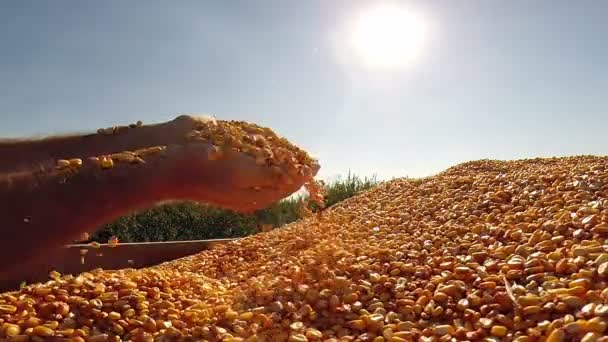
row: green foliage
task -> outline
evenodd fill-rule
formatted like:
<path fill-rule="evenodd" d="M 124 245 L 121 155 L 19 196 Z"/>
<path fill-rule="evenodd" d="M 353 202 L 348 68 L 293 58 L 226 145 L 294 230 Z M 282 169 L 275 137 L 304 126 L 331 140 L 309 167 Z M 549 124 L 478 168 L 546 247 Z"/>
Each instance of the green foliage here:
<path fill-rule="evenodd" d="M 374 175 L 370 178 L 366 177 L 362 179 L 353 174 L 349 171 L 345 179 L 339 178 L 335 181 L 327 185 L 326 186 L 325 202 L 326 208 L 355 195 L 361 192 L 376 186 L 379 183 Z"/>
<path fill-rule="evenodd" d="M 188 202 L 166 204 L 137 213 L 122 217 L 114 222 L 105 226 L 93 236 L 92 240 L 106 243 L 111 236 L 116 236 L 120 242 L 139 242 L 191 240 L 229 238 L 246 236 L 258 231 L 262 225 L 270 224 L 276 228 L 299 219 L 298 210 L 305 196 L 287 198 L 274 204 L 270 207 L 248 215 L 220 209 L 205 205 Z M 326 199 L 326 207 L 330 206 L 378 184 L 375 177 L 362 179 L 350 173 L 344 180 L 340 178 L 335 181 L 325 185 Z M 311 209 L 316 210 L 313 204 Z"/>
<path fill-rule="evenodd" d="M 176 241 L 183 240 L 213 239 L 245 236 L 254 232 L 257 227 L 257 221 L 254 215 L 246 215 L 189 202 L 182 202 L 174 204 L 167 204 L 121 218 L 105 227 L 94 236 L 95 241 L 106 242 L 113 234 L 122 242 Z"/>
<path fill-rule="evenodd" d="M 275 227 L 279 227 L 288 223 L 293 222 L 299 219 L 298 213 L 298 209 L 301 204 L 302 198 L 298 197 L 296 198 L 288 198 L 278 202 L 268 208 L 256 212 L 255 215 L 259 225 L 270 224 Z"/>

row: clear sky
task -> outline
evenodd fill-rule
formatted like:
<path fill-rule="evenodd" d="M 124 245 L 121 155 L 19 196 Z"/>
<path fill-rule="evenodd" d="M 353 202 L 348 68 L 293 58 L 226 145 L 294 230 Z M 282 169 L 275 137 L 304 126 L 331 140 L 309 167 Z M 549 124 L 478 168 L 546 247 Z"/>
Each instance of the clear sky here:
<path fill-rule="evenodd" d="M 608 42 L 608 1 L 403 1 L 395 3 L 418 14 L 428 26 L 424 44 L 415 60 L 404 66 L 387 70 L 363 66 L 346 40 L 355 17 L 379 2 L 350 0 L 138 1 L 109 0 L 99 1 L 20 1 L 0 1 L 0 136 L 12 137 L 88 130 L 136 121 L 157 122 L 169 120 L 181 113 L 212 113 L 222 119 L 241 119 L 266 125 L 320 157 L 323 178 L 346 173 L 349 169 L 362 176 L 376 174 L 381 178 L 430 175 L 462 161 L 485 158 L 508 159 L 527 157 L 581 154 L 608 154 Z"/>

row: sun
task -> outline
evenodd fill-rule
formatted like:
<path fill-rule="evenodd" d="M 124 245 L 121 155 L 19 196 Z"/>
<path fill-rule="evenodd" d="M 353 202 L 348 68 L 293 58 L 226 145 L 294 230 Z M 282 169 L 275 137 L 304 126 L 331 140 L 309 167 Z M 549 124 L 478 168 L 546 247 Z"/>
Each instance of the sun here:
<path fill-rule="evenodd" d="M 374 67 L 391 68 L 403 66 L 412 62 L 419 54 L 425 42 L 427 28 L 423 19 L 414 13 L 403 8 L 392 6 L 383 6 L 364 11 L 355 20 L 351 38 L 351 43 L 357 56 L 367 65 Z"/>

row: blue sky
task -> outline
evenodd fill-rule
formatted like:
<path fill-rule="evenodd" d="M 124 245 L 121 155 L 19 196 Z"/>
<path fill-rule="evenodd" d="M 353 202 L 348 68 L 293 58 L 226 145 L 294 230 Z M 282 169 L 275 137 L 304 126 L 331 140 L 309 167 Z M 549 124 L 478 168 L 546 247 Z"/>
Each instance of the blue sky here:
<path fill-rule="evenodd" d="M 507 159 L 542 156 L 607 153 L 608 103 L 604 96 L 608 87 L 608 46 L 606 42 L 608 1 L 393 1 L 423 16 L 429 25 L 428 37 L 418 59 L 405 67 L 388 71 L 361 67 L 336 32 L 347 31 L 353 17 L 378 2 L 349 0 L 145 1 L 54 1 L 0 1 L 0 136 L 11 137 L 89 130 L 133 121 L 156 122 L 168 120 L 181 113 L 212 113 L 223 119 L 241 119 L 266 125 L 320 157 L 323 178 L 346 173 L 349 169 L 360 175 L 376 174 L 381 178 L 430 175 L 462 161 L 485 158 Z"/>

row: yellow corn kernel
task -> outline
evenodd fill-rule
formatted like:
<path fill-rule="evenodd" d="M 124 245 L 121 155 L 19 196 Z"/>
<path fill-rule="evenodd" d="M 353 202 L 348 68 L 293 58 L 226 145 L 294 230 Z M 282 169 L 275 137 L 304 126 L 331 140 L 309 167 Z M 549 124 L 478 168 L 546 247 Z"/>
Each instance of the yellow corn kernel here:
<path fill-rule="evenodd" d="M 69 160 L 69 166 L 74 167 L 78 167 L 82 166 L 82 159 L 78 158 L 74 158 Z"/>
<path fill-rule="evenodd" d="M 113 168 L 114 164 L 113 160 L 110 158 L 106 156 L 104 156 L 99 159 L 100 161 L 100 165 L 102 169 L 108 169 Z"/>
<path fill-rule="evenodd" d="M 70 166 L 70 161 L 68 160 L 62 159 L 58 159 L 56 163 L 58 168 L 62 169 Z"/>

